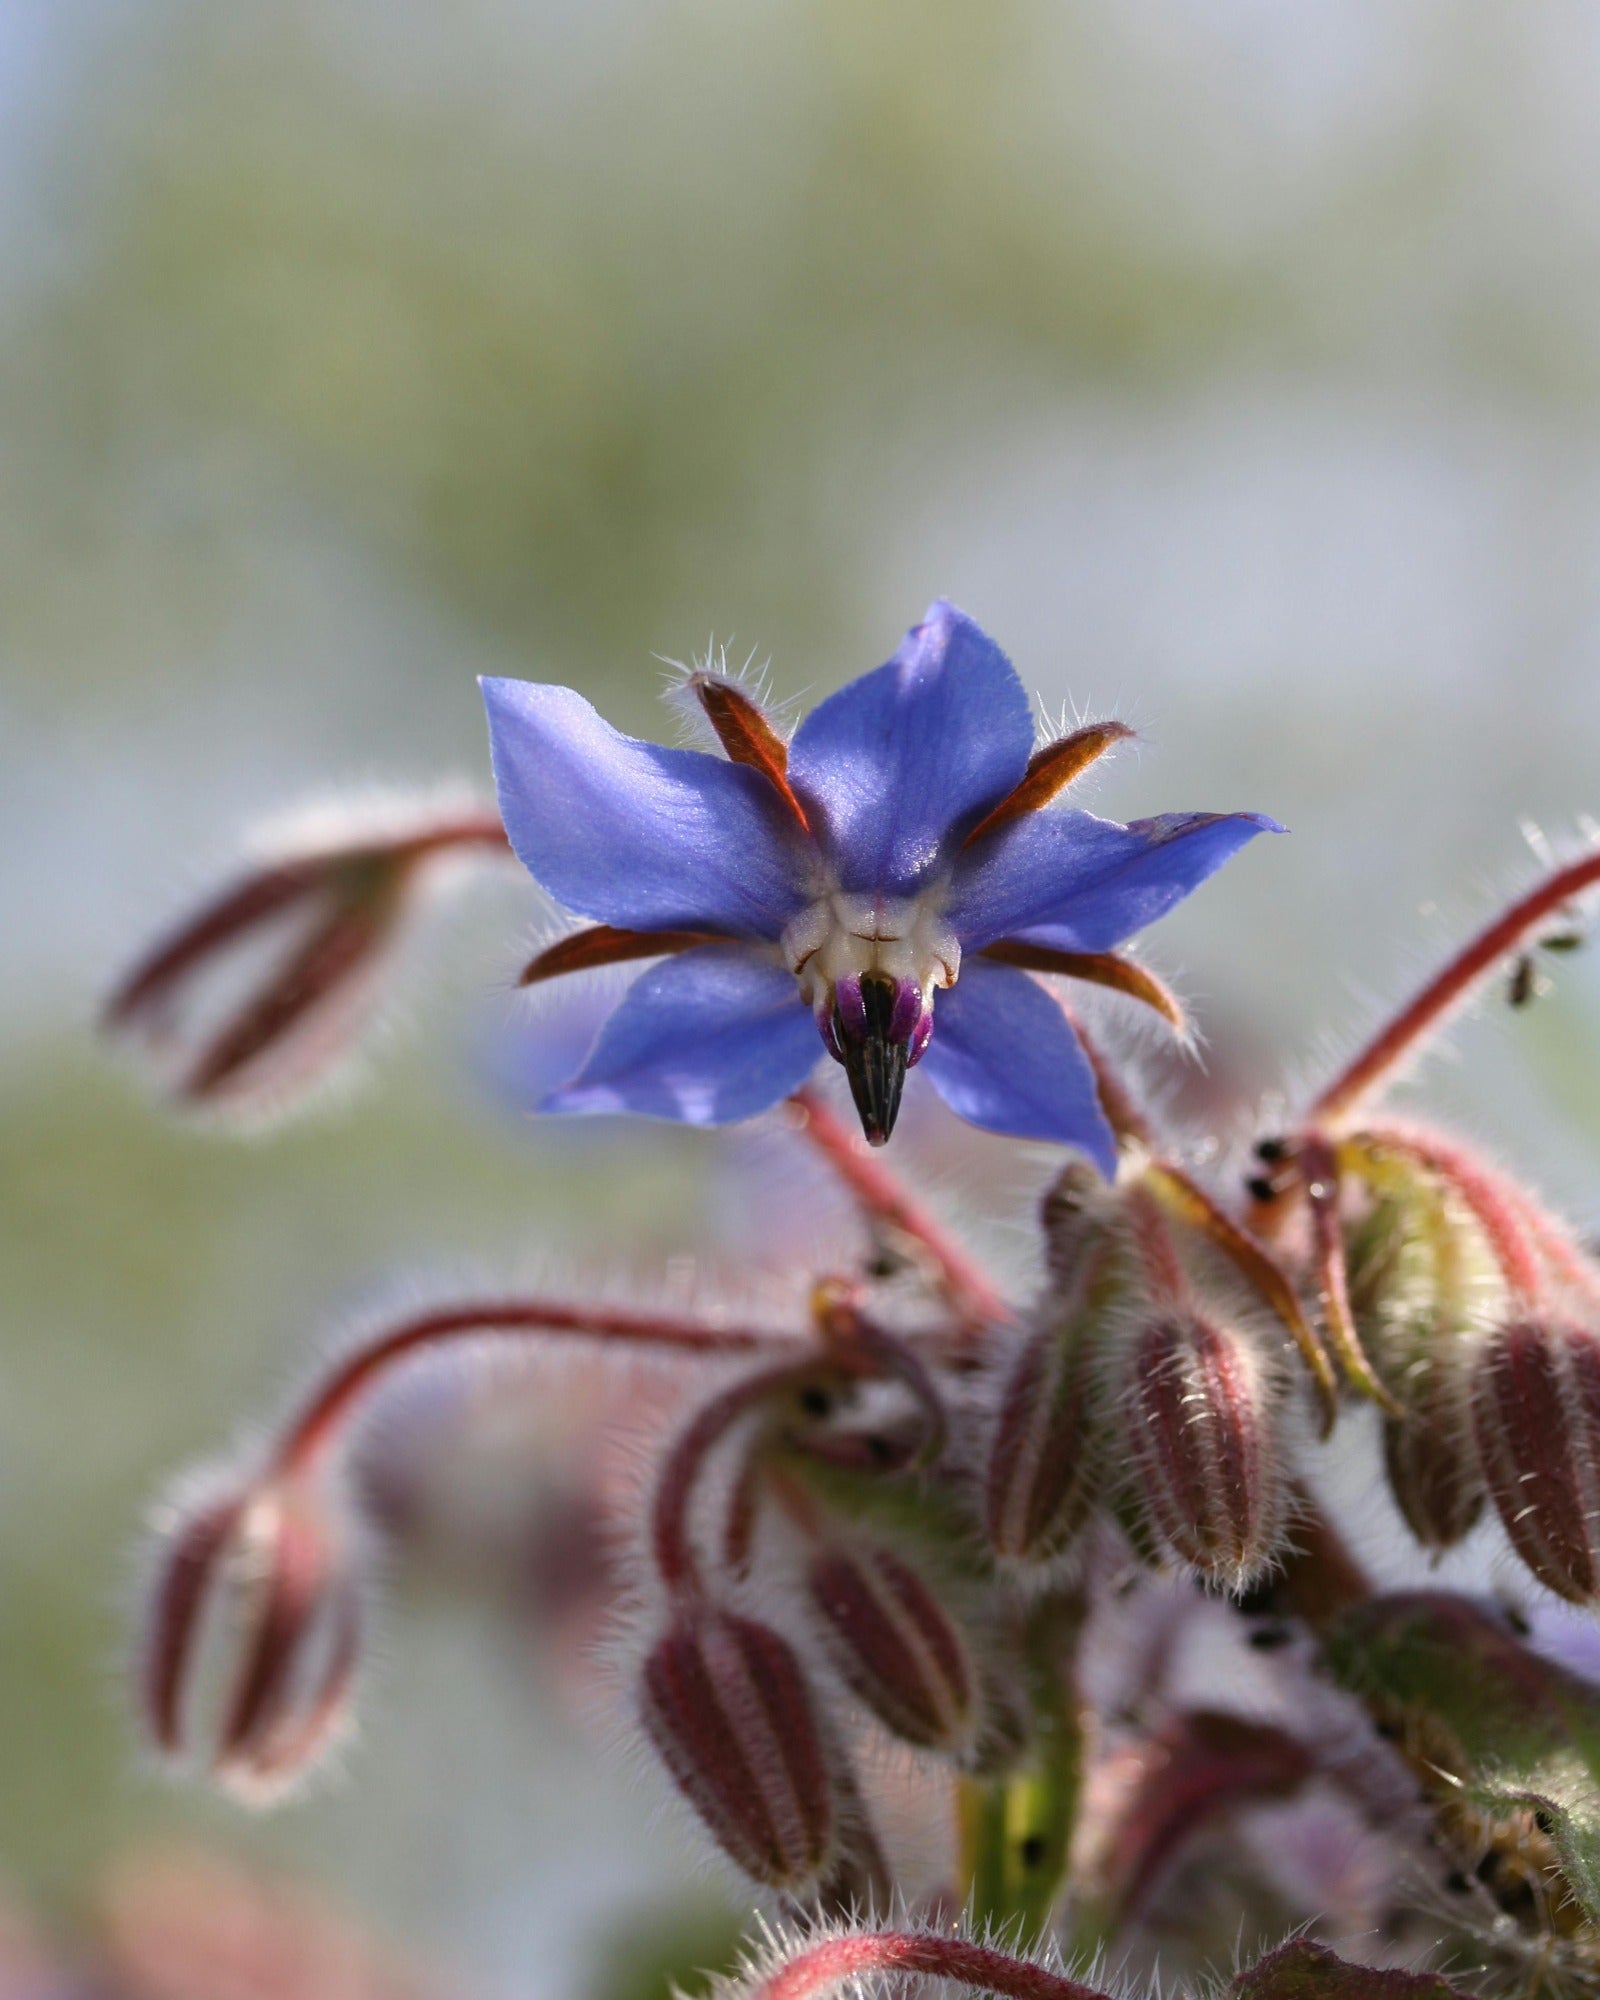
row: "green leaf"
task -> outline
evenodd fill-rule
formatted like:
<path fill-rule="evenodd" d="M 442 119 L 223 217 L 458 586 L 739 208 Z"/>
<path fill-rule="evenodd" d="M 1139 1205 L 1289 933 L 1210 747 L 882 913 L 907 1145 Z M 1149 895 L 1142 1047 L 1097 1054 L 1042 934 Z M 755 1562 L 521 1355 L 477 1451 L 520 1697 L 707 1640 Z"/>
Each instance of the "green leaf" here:
<path fill-rule="evenodd" d="M 1305 1940 L 1294 1940 L 1272 1952 L 1236 1977 L 1229 1990 L 1234 2000 L 1473 2000 L 1438 1974 L 1374 1968 L 1348 1963 L 1321 1945 Z"/>
<path fill-rule="evenodd" d="M 1364 1700 L 1380 1721 L 1398 1727 L 1413 1762 L 1466 1805 L 1493 1817 L 1532 1811 L 1538 1832 L 1550 1838 L 1569 1886 L 1591 1920 L 1600 1919 L 1600 1689 L 1523 1646 L 1493 1607 L 1447 1593 L 1412 1593 L 1372 1599 L 1341 1619 L 1327 1638 L 1327 1657 L 1338 1679 Z"/>

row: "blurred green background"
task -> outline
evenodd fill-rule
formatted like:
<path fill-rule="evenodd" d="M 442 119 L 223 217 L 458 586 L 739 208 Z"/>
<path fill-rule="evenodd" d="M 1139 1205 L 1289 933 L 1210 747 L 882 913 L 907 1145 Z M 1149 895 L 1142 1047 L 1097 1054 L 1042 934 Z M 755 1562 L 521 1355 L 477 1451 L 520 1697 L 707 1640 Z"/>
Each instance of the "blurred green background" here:
<path fill-rule="evenodd" d="M 1311 1073 L 1316 1050 L 1415 975 L 1520 865 L 1522 816 L 1562 838 L 1600 794 L 1600 20 L 1573 4 L 1080 0 L 848 5 L 839 0 L 350 0 L 8 0 L 0 10 L 0 1111 L 0 1875 L 69 1918 L 108 1856 L 158 1827 L 272 1853 L 493 1992 L 576 1992 L 607 1911 L 681 1897 L 690 1862 L 635 1803 L 628 1766 L 573 1735 L 502 1634 L 461 1606 L 404 1606 L 347 1783 L 260 1829 L 140 1771 L 118 1690 L 128 1546 L 155 1485 L 295 1379 L 330 1311 L 394 1267 L 554 1250 L 571 1264 L 663 1260 L 716 1236 L 700 1140 L 660 1133 L 575 1156 L 495 1111 L 473 1049 L 505 1001 L 525 906 L 490 904 L 456 928 L 409 1039 L 347 1113 L 243 1148 L 174 1129 L 92 1040 L 95 995 L 150 927 L 212 876 L 253 814 L 345 781 L 485 775 L 477 671 L 574 682 L 626 727 L 666 734 L 655 655 L 758 648 L 783 692 L 818 692 L 883 658 L 935 593 L 952 595 L 998 636 L 1044 701 L 1125 713 L 1148 745 L 1095 787 L 1105 811 L 1254 806 L 1290 822 L 1164 927 L 1155 955 L 1198 1001 L 1218 1072 L 1254 1093 Z M 1473 1027 L 1434 1085 L 1591 1223 L 1600 1211 L 1600 978 L 1581 961 L 1525 1020 Z"/>

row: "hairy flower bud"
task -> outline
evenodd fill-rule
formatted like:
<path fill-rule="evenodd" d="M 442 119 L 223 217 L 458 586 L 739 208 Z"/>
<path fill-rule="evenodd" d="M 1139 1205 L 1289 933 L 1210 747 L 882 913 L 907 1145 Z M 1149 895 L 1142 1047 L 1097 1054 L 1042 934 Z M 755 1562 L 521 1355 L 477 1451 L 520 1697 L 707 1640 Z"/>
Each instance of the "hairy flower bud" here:
<path fill-rule="evenodd" d="M 298 1481 L 277 1481 L 215 1497 L 178 1516 L 166 1536 L 150 1601 L 140 1688 L 144 1724 L 162 1756 L 205 1769 L 222 1786 L 249 1803 L 266 1803 L 298 1781 L 334 1743 L 347 1717 L 361 1640 L 360 1587 L 349 1534 L 325 1489 Z"/>
<path fill-rule="evenodd" d="M 795 1891 L 815 1880 L 832 1856 L 836 1824 L 836 1792 L 829 1753 L 801 1664 L 789 1644 L 768 1626 L 700 1600 L 681 1606 L 645 1661 L 641 1691 L 641 1723 L 671 1775 L 718 1845 L 747 1875 L 773 1888 Z"/>
<path fill-rule="evenodd" d="M 1091 1351 L 1100 1316 L 1081 1314 L 1063 1326 L 1052 1322 L 1031 1333 L 1018 1352 L 1004 1385 L 992 1434 L 983 1490 L 984 1525 L 991 1546 L 1000 1557 L 1019 1562 L 1048 1562 L 1068 1547 L 1086 1524 L 1094 1504 L 1103 1469 L 1094 1414 Z"/>
<path fill-rule="evenodd" d="M 1282 1399 L 1264 1355 L 1248 1335 L 1195 1314 L 1173 1315 L 1152 1321 L 1135 1342 L 1124 1404 L 1124 1444 L 1134 1483 L 1132 1497 L 1147 1529 L 1170 1554 L 1208 1579 L 1238 1589 L 1257 1577 L 1275 1553 L 1283 1523 L 1285 1495 L 1280 1432 Z"/>
<path fill-rule="evenodd" d="M 505 853 L 499 824 L 481 811 L 412 804 L 330 827 L 318 825 L 286 834 L 266 860 L 202 906 L 135 965 L 106 1003 L 106 1031 L 141 1048 L 170 1094 L 188 1106 L 247 1120 L 281 1111 L 311 1090 L 351 1051 L 372 1017 L 385 968 L 418 901 L 419 890 L 443 857 L 470 851 Z"/>
<path fill-rule="evenodd" d="M 1495 1331 L 1484 1348 L 1474 1377 L 1474 1407 L 1479 1447 L 1490 1490 L 1512 1545 L 1537 1578 L 1563 1597 L 1584 1604 L 1600 1599 L 1600 1338 L 1587 1326 L 1522 1318 Z"/>
<path fill-rule="evenodd" d="M 1358 1334 L 1379 1378 L 1404 1412 L 1384 1422 L 1384 1460 L 1391 1492 L 1411 1531 L 1424 1548 L 1442 1552 L 1463 1540 L 1479 1520 L 1487 1498 L 1474 1432 L 1471 1383 L 1483 1295 L 1495 1277 L 1479 1233 L 1419 1171 L 1388 1163 L 1399 1188 L 1376 1203 L 1345 1236 L 1351 1308 Z"/>
<path fill-rule="evenodd" d="M 827 1651 L 842 1679 L 891 1732 L 912 1744 L 958 1756 L 970 1749 L 976 1716 L 976 1672 L 960 1627 L 921 1573 L 884 1546 L 853 1547 L 831 1542 L 813 1555 L 806 1582 Z"/>

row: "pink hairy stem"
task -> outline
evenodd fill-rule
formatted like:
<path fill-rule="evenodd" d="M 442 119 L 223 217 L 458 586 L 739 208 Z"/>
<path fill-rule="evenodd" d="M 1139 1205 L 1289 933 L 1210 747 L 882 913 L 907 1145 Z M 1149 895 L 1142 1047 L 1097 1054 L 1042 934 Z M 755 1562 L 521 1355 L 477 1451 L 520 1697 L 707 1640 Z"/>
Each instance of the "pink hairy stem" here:
<path fill-rule="evenodd" d="M 353 1408 L 398 1365 L 465 1340 L 561 1334 L 686 1354 L 707 1355 L 802 1350 L 807 1344 L 798 1337 L 742 1326 L 719 1326 L 691 1319 L 620 1308 L 603 1308 L 535 1298 L 473 1300 L 423 1312 L 394 1326 L 353 1351 L 326 1376 L 280 1437 L 269 1470 L 272 1475 L 301 1475 L 313 1469 L 334 1442 Z"/>
<path fill-rule="evenodd" d="M 745 2000 L 818 2000 L 846 1983 L 876 1974 L 903 1974 L 950 1981 L 1004 1996 L 1006 2000 L 1110 2000 L 1102 1991 L 998 1949 L 959 1938 L 905 1930 L 853 1931 L 802 1947 L 746 1990 Z"/>
<path fill-rule="evenodd" d="M 1015 1316 L 990 1279 L 849 1127 L 839 1120 L 815 1091 L 803 1087 L 788 1100 L 799 1116 L 803 1133 L 825 1158 L 870 1220 L 888 1227 L 913 1240 L 927 1252 L 938 1273 L 941 1289 L 971 1334 L 993 1323 L 1009 1321 Z"/>
<path fill-rule="evenodd" d="M 1434 1031 L 1468 998 L 1478 983 L 1512 952 L 1536 936 L 1542 926 L 1573 899 L 1600 883 L 1600 851 L 1553 872 L 1482 930 L 1354 1057 L 1313 1103 L 1307 1122 L 1325 1127 L 1348 1121 L 1366 1102 L 1389 1083 L 1430 1033 Z"/>

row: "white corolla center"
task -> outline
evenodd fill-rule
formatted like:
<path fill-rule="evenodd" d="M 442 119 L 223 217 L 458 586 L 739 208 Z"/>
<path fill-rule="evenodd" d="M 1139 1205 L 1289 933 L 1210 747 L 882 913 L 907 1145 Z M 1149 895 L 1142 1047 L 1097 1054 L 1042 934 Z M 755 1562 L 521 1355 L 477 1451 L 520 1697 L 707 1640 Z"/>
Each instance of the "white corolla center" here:
<path fill-rule="evenodd" d="M 942 918 L 943 884 L 908 898 L 833 890 L 817 898 L 785 927 L 780 943 L 787 965 L 799 983 L 802 998 L 819 1016 L 827 1010 L 840 983 L 872 973 L 917 986 L 926 1000 L 935 988 L 953 986 L 959 973 L 961 950 L 954 932 Z"/>

